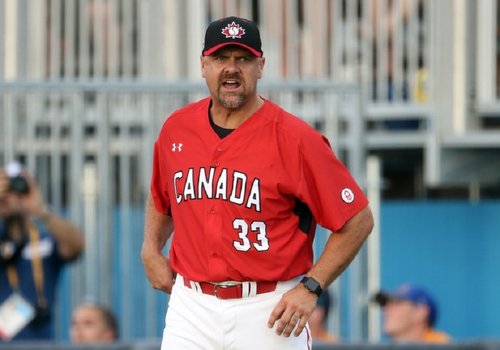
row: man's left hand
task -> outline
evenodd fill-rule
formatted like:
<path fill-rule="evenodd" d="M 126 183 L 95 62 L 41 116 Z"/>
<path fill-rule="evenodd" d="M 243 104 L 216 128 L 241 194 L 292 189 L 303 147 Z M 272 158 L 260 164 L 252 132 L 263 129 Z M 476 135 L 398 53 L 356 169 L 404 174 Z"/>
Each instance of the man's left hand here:
<path fill-rule="evenodd" d="M 296 337 L 300 335 L 306 324 L 316 305 L 318 297 L 306 289 L 302 284 L 298 284 L 298 285 L 283 295 L 279 303 L 275 307 L 272 312 L 268 322 L 268 327 L 272 329 L 277 321 L 276 334 L 288 337 L 291 335 L 293 330 L 296 329 L 293 333 Z"/>

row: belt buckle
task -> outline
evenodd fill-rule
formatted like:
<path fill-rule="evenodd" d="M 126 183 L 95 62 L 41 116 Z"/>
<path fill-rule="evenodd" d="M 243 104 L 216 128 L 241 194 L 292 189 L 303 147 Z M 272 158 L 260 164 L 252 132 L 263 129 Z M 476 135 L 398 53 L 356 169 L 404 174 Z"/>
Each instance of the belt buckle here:
<path fill-rule="evenodd" d="M 219 288 L 226 289 L 235 287 L 238 285 L 237 283 L 233 284 L 223 284 L 215 283 L 213 284 L 214 288 L 214 297 L 215 295 L 217 299 L 223 299 L 218 294 L 218 290 Z"/>

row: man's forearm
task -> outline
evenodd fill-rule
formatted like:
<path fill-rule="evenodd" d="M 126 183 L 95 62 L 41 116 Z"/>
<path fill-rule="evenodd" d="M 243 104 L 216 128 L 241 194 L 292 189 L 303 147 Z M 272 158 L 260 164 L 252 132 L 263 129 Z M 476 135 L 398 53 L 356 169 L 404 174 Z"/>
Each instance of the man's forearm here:
<path fill-rule="evenodd" d="M 324 288 L 328 287 L 347 267 L 352 261 L 360 249 L 366 239 L 372 230 L 373 226 L 373 219 L 370 208 L 366 207 L 345 224 L 338 232 L 331 234 L 318 261 L 307 274 L 315 278 L 321 285 Z"/>
<path fill-rule="evenodd" d="M 174 225 L 171 217 L 157 211 L 151 197 L 149 197 L 146 205 L 143 249 L 152 249 L 160 252 L 172 234 Z"/>
<path fill-rule="evenodd" d="M 144 267 L 146 275 L 153 288 L 163 291 L 170 294 L 172 289 L 175 273 L 171 268 L 169 259 L 163 255 L 162 250 L 171 235 L 173 231 L 173 221 L 171 217 L 157 211 L 151 198 L 149 198 L 146 205 L 145 216 L 144 239 L 141 252 L 141 257 Z"/>
<path fill-rule="evenodd" d="M 84 249 L 85 243 L 83 234 L 78 227 L 62 217 L 54 213 L 46 213 L 46 215 L 42 218 L 44 223 L 58 244 L 60 253 L 63 258 L 70 260 L 77 258 Z"/>

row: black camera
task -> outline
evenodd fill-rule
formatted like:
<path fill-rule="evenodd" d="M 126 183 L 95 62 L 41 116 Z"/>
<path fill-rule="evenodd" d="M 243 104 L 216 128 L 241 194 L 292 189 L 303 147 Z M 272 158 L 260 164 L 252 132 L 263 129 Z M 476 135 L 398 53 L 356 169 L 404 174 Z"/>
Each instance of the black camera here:
<path fill-rule="evenodd" d="M 30 191 L 29 184 L 27 180 L 22 176 L 20 175 L 16 175 L 18 176 L 10 177 L 9 180 L 9 192 L 19 194 L 28 194 Z"/>
<path fill-rule="evenodd" d="M 29 184 L 27 180 L 23 175 L 23 168 L 21 164 L 17 162 L 12 162 L 6 165 L 5 171 L 9 179 L 9 186 L 8 191 L 12 193 L 20 194 L 24 195 L 29 193 L 30 189 Z"/>

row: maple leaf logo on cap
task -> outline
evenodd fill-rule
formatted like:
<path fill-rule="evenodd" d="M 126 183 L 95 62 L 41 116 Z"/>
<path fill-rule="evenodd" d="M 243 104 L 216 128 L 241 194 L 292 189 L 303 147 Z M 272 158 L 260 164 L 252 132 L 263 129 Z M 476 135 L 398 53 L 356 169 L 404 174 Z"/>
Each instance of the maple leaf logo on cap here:
<path fill-rule="evenodd" d="M 259 30 L 256 24 L 249 20 L 233 16 L 225 18 L 210 23 L 206 30 L 202 53 L 203 56 L 209 56 L 213 54 L 218 50 L 229 45 L 234 45 L 242 47 L 248 50 L 253 55 L 257 57 L 262 57 L 263 53 L 261 47 L 261 42 Z"/>
<path fill-rule="evenodd" d="M 234 39 L 237 38 L 241 38 L 241 36 L 245 34 L 245 29 L 241 27 L 233 21 L 232 23 L 227 25 L 222 31 L 222 35 L 223 34 L 227 37 L 225 38 L 230 38 Z"/>

